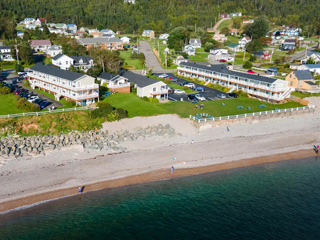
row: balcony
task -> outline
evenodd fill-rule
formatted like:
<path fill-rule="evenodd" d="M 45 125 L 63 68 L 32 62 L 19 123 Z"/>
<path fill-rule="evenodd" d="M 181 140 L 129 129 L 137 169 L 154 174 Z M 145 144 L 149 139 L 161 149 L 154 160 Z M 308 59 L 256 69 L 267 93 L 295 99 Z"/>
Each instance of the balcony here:
<path fill-rule="evenodd" d="M 109 82 L 108 87 L 109 88 L 115 89 L 119 88 L 130 87 L 130 83 L 125 83 L 123 84 L 111 85 Z"/>
<path fill-rule="evenodd" d="M 151 91 L 150 94 L 153 95 L 168 94 L 168 89 L 160 89 L 162 90 L 155 91 Z"/>

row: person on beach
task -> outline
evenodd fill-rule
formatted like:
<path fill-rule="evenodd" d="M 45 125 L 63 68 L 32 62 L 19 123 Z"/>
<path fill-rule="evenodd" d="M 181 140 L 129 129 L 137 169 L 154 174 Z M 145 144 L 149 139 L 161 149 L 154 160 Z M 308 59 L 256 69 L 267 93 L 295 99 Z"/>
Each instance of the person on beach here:
<path fill-rule="evenodd" d="M 191 143 L 192 144 L 195 142 L 192 140 Z"/>
<path fill-rule="evenodd" d="M 78 191 L 81 195 L 84 190 L 85 186 L 81 186 L 83 187 L 79 187 Z"/>
<path fill-rule="evenodd" d="M 319 151 L 319 144 L 318 146 L 314 145 L 314 149 L 315 153 L 317 153 L 318 155 Z"/>
<path fill-rule="evenodd" d="M 174 171 L 174 167 L 172 165 L 171 169 L 171 173 L 172 175 Z"/>
<path fill-rule="evenodd" d="M 229 131 L 230 130 L 228 125 L 227 127 L 227 131 Z"/>

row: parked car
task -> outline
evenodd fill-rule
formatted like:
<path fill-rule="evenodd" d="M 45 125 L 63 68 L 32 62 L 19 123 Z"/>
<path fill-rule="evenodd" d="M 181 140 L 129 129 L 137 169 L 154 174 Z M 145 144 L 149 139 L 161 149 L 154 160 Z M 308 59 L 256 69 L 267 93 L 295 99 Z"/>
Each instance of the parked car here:
<path fill-rule="evenodd" d="M 176 89 L 175 88 L 174 93 L 179 94 L 184 94 L 185 92 L 185 91 L 180 89 Z"/>
<path fill-rule="evenodd" d="M 159 78 L 168 78 L 169 76 L 165 74 L 161 74 L 160 76 L 159 74 Z"/>
<path fill-rule="evenodd" d="M 168 87 L 168 93 L 174 93 L 175 89 L 171 87 Z"/>
<path fill-rule="evenodd" d="M 193 83 L 188 83 L 184 85 L 182 85 L 188 87 L 192 89 L 195 89 L 195 84 Z"/>
<path fill-rule="evenodd" d="M 18 95 L 21 91 L 22 89 L 19 88 L 15 90 L 14 93 L 16 95 Z"/>
<path fill-rule="evenodd" d="M 171 82 L 177 82 L 178 81 L 177 78 L 171 78 L 171 80 L 170 78 Z"/>
<path fill-rule="evenodd" d="M 189 83 L 190 82 L 184 82 L 179 84 L 181 85 L 179 86 L 183 86 Z"/>
<path fill-rule="evenodd" d="M 254 74 L 255 72 L 251 70 L 248 70 L 247 73 Z"/>
<path fill-rule="evenodd" d="M 40 104 L 40 109 L 43 109 L 50 105 L 51 103 L 45 100 L 43 100 Z"/>
<path fill-rule="evenodd" d="M 229 98 L 230 97 L 237 98 L 240 96 L 238 94 L 234 93 L 228 93 Z"/>
<path fill-rule="evenodd" d="M 6 80 L 6 77 L 1 75 L 0 77 L 0 81 Z"/>
<path fill-rule="evenodd" d="M 188 100 L 193 101 L 198 101 L 198 99 L 195 94 L 189 94 L 188 96 Z"/>
<path fill-rule="evenodd" d="M 219 98 L 223 98 L 221 99 L 226 98 L 226 95 L 222 93 L 221 93 L 217 94 L 218 99 Z"/>
<path fill-rule="evenodd" d="M 196 98 L 200 101 L 206 101 L 206 98 L 201 94 L 195 94 Z"/>
<path fill-rule="evenodd" d="M 32 103 L 38 104 L 40 107 L 40 104 L 43 100 L 39 98 L 38 98 Z"/>
<path fill-rule="evenodd" d="M 30 102 L 34 102 L 37 98 L 38 99 L 40 98 L 37 96 L 32 96 L 28 98 L 29 103 Z"/>
<path fill-rule="evenodd" d="M 200 86 L 199 86 L 195 88 L 196 91 L 201 92 L 205 91 L 204 87 Z"/>
<path fill-rule="evenodd" d="M 220 62 L 226 62 L 226 60 L 225 59 L 221 59 Z"/>
<path fill-rule="evenodd" d="M 20 77 L 26 75 L 28 73 L 26 72 L 22 71 L 24 72 L 18 72 L 18 74 Z"/>

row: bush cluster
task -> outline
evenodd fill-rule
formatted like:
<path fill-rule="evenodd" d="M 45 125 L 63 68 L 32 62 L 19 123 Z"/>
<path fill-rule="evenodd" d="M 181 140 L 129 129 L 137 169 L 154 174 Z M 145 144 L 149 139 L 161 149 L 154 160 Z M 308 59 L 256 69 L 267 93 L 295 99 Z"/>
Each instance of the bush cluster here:
<path fill-rule="evenodd" d="M 27 101 L 28 100 L 24 98 L 20 98 L 17 102 L 16 104 L 17 108 L 21 110 L 28 111 L 36 112 L 40 110 L 40 106 L 37 104 L 31 103 Z"/>
<path fill-rule="evenodd" d="M 166 84 L 171 84 L 171 79 L 167 78 L 162 81 Z"/>
<path fill-rule="evenodd" d="M 66 107 L 72 107 L 76 106 L 76 102 L 72 100 L 68 99 L 67 99 L 64 104 Z"/>
<path fill-rule="evenodd" d="M 157 103 L 160 101 L 156 98 L 150 97 L 149 98 L 145 96 L 141 99 L 147 102 L 152 102 Z"/>
<path fill-rule="evenodd" d="M 10 93 L 10 89 L 7 87 L 2 87 L 4 86 L 0 87 L 0 94 L 2 95 L 9 94 Z"/>
<path fill-rule="evenodd" d="M 94 118 L 103 118 L 109 122 L 114 121 L 120 120 L 120 119 L 128 117 L 128 114 L 126 110 L 120 108 L 118 109 L 114 108 L 109 104 L 105 102 L 99 102 L 97 105 L 99 108 L 92 111 L 91 113 L 91 117 Z"/>
<path fill-rule="evenodd" d="M 245 92 L 241 90 L 237 91 L 236 89 L 235 91 L 232 92 L 235 93 L 236 93 L 240 96 L 244 97 L 248 97 L 248 94 Z"/>

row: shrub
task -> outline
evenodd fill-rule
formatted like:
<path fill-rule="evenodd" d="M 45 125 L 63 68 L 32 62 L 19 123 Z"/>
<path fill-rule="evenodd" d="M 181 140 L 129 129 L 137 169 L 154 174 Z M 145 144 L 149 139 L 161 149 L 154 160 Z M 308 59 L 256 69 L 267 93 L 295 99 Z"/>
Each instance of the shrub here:
<path fill-rule="evenodd" d="M 247 61 L 246 61 L 243 66 L 243 68 L 249 69 L 253 67 L 251 66 L 253 66 L 251 62 Z"/>
<path fill-rule="evenodd" d="M 76 106 L 76 102 L 69 99 L 67 99 L 64 104 L 66 107 L 72 107 Z"/>
<path fill-rule="evenodd" d="M 222 90 L 224 92 L 228 92 L 229 90 L 229 88 L 225 87 L 223 87 Z"/>
<path fill-rule="evenodd" d="M 158 103 L 159 101 L 157 98 L 149 97 L 149 102 L 151 102 Z"/>
<path fill-rule="evenodd" d="M 120 119 L 127 118 L 128 116 L 128 112 L 124 109 L 120 108 L 119 107 L 116 111 L 118 115 L 119 120 Z"/>
<path fill-rule="evenodd" d="M 26 87 L 30 87 L 30 83 L 28 79 L 24 79 L 23 82 L 23 86 Z"/>
<path fill-rule="evenodd" d="M 257 60 L 257 56 L 255 55 L 251 55 L 249 61 L 253 62 Z"/>
<path fill-rule="evenodd" d="M 168 79 L 164 79 L 163 82 L 167 84 L 171 84 L 171 79 L 167 78 Z"/>
<path fill-rule="evenodd" d="M 1 81 L 0 84 L 0 88 L 3 87 L 3 83 Z"/>
<path fill-rule="evenodd" d="M 145 96 L 141 99 L 148 102 L 150 102 L 148 97 Z"/>
<path fill-rule="evenodd" d="M 10 89 L 7 87 L 0 87 L 0 94 L 2 95 L 9 94 L 10 93 Z"/>
<path fill-rule="evenodd" d="M 102 117 L 107 118 L 109 113 L 110 114 L 113 110 L 113 107 L 109 104 L 105 102 L 101 102 L 97 103 L 97 105 L 99 108 L 92 111 L 91 113 L 91 117 L 93 118 L 97 118 Z"/>
<path fill-rule="evenodd" d="M 16 105 L 18 109 L 26 111 L 38 111 L 40 110 L 40 106 L 37 104 L 32 103 L 28 102 L 25 98 L 21 98 L 17 101 Z"/>
<path fill-rule="evenodd" d="M 184 85 L 183 90 L 188 91 L 189 89 L 189 87 L 185 86 Z"/>

